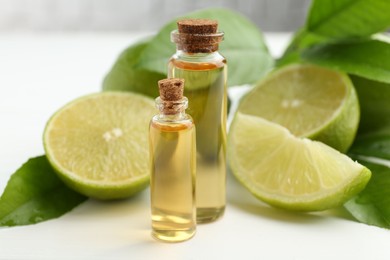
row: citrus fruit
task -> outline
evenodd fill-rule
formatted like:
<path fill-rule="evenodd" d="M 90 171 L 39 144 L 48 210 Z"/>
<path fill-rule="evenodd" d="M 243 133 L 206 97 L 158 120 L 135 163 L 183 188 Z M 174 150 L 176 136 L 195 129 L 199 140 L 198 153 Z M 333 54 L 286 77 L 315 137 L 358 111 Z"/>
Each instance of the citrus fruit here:
<path fill-rule="evenodd" d="M 293 135 L 304 137 L 321 141 L 329 145 L 342 152 L 346 152 L 351 145 L 355 137 L 359 121 L 359 105 L 356 93 L 352 84 L 347 75 L 339 72 L 313 65 L 304 65 L 300 64 L 287 66 L 275 71 L 258 84 L 255 88 L 242 98 L 237 111 L 247 114 L 258 116 L 279 124 L 289 129 Z"/>
<path fill-rule="evenodd" d="M 294 136 L 285 128 L 275 123 L 266 120 L 259 117 L 237 113 L 229 133 L 228 160 L 233 173 L 242 184 L 258 198 L 276 207 L 300 211 L 314 211 L 323 210 L 341 205 L 364 188 L 370 178 L 371 174 L 369 170 L 338 151 L 320 142 Z"/>
<path fill-rule="evenodd" d="M 114 199 L 128 197 L 145 188 L 149 182 L 149 162 L 148 125 L 151 118 L 155 112 L 153 100 L 137 94 L 118 92 L 105 92 L 85 96 L 75 100 L 64 106 L 51 117 L 46 126 L 43 138 L 45 151 L 50 163 L 64 182 L 73 189 L 87 196 L 102 199 Z"/>

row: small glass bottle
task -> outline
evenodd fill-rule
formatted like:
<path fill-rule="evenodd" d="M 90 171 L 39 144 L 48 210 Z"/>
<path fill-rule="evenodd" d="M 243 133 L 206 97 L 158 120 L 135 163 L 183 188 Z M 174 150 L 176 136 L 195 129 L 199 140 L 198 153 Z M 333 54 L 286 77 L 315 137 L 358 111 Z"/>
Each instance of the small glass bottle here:
<path fill-rule="evenodd" d="M 197 223 L 203 223 L 216 220 L 223 215 L 226 202 L 226 129 L 227 105 L 227 69 L 226 60 L 218 51 L 219 43 L 223 40 L 224 32 L 217 32 L 218 22 L 214 20 L 202 19 L 188 19 L 178 21 L 178 30 L 171 32 L 171 39 L 177 46 L 177 50 L 168 63 L 168 78 L 183 78 L 186 83 L 184 94 L 189 100 L 189 106 L 187 113 L 191 115 L 196 126 L 197 156 L 196 195 L 197 207 Z"/>
<path fill-rule="evenodd" d="M 150 187 L 151 195 L 152 236 L 160 240 L 171 242 L 178 242 L 186 240 L 190 238 L 195 234 L 196 228 L 195 181 L 196 167 L 196 154 L 195 127 L 191 117 L 185 113 L 188 103 L 187 97 L 183 97 L 184 80 L 180 79 L 165 79 L 158 82 L 159 85 L 160 97 L 156 98 L 156 106 L 160 112 L 151 119 L 149 132 L 150 144 L 151 183 Z"/>

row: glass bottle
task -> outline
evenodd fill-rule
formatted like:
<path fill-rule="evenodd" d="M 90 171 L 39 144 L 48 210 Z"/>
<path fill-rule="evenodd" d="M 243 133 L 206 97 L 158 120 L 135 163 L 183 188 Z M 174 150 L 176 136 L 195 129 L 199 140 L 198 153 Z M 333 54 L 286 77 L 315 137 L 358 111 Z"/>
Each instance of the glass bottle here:
<path fill-rule="evenodd" d="M 168 78 L 184 78 L 186 83 L 184 93 L 189 100 L 189 107 L 187 111 L 192 117 L 196 126 L 197 156 L 196 193 L 197 211 L 197 223 L 203 223 L 213 221 L 222 216 L 224 212 L 226 200 L 226 128 L 227 106 L 227 69 L 226 60 L 218 51 L 219 44 L 223 39 L 224 33 L 217 31 L 218 24 L 215 20 L 197 19 L 178 20 L 178 30 L 171 32 L 171 39 L 177 46 L 177 50 L 168 63 Z"/>
<path fill-rule="evenodd" d="M 149 132 L 150 144 L 151 183 L 150 187 L 151 195 L 152 236 L 160 240 L 171 242 L 178 242 L 186 240 L 190 238 L 195 234 L 196 226 L 195 188 L 196 154 L 195 127 L 191 117 L 185 113 L 188 103 L 187 97 L 183 97 L 183 88 L 184 81 L 181 79 L 165 79 L 159 81 L 160 97 L 156 98 L 156 106 L 160 112 L 151 119 Z"/>

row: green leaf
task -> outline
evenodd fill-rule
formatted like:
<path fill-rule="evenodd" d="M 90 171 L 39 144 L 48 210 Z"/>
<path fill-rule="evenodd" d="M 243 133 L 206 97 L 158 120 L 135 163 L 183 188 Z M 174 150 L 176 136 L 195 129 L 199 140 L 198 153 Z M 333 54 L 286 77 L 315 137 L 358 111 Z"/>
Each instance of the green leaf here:
<path fill-rule="evenodd" d="M 263 38 L 257 27 L 243 16 L 235 12 L 224 9 L 207 9 L 188 14 L 182 17 L 189 18 L 208 18 L 218 20 L 220 30 L 224 31 L 225 35 L 225 39 L 220 45 L 220 52 L 226 57 L 229 70 L 228 77 L 228 85 L 240 85 L 248 83 L 252 83 L 260 79 L 264 74 L 270 70 L 273 65 L 273 60 L 268 51 Z M 176 49 L 175 44 L 170 41 L 170 33 L 177 28 L 176 21 L 179 19 L 175 19 L 164 26 L 159 32 L 151 41 L 146 48 L 142 50 L 137 67 L 163 74 L 167 73 L 167 64 L 170 57 L 175 53 Z"/>
<path fill-rule="evenodd" d="M 140 68 L 135 68 L 135 64 L 138 62 L 140 54 L 147 46 L 151 39 L 145 39 L 129 47 L 121 53 L 114 65 L 104 79 L 103 84 L 103 90 L 116 91 L 130 91 L 147 95 L 153 98 L 158 96 L 158 90 L 157 81 L 166 77 L 165 74 L 154 72 Z"/>
<path fill-rule="evenodd" d="M 354 143 L 349 151 L 350 154 L 357 155 L 369 156 L 384 159 L 390 160 L 390 126 L 379 130 L 363 134 L 357 136 Z"/>
<path fill-rule="evenodd" d="M 375 33 L 384 31 L 390 27 L 390 1 L 386 0 L 313 0 L 312 4 L 309 10 L 305 26 L 297 32 L 283 55 L 282 60 L 293 51 L 300 51 L 306 48 L 320 44 L 337 42 L 341 40 L 346 40 L 350 41 L 368 37 Z"/>
<path fill-rule="evenodd" d="M 371 178 L 365 189 L 359 194 L 345 204 L 345 208 L 360 222 L 367 224 L 385 228 L 390 228 L 390 168 L 386 166 L 370 162 L 363 160 L 359 160 L 359 162 L 367 167 L 371 170 L 372 174 Z"/>
<path fill-rule="evenodd" d="M 299 51 L 306 48 L 311 46 L 329 41 L 330 40 L 326 37 L 322 36 L 311 33 L 305 30 L 305 28 L 303 28 L 299 30 L 294 34 L 293 38 L 282 56 L 282 60 L 283 59 L 288 55 L 292 53 L 300 54 L 299 53 Z"/>
<path fill-rule="evenodd" d="M 380 82 L 352 75 L 349 75 L 358 94 L 361 111 L 360 123 L 359 128 L 359 135 L 365 133 L 375 131 L 385 127 L 390 127 L 390 84 Z"/>
<path fill-rule="evenodd" d="M 369 79 L 386 83 L 390 83 L 390 44 L 383 41 L 372 39 L 356 42 L 347 42 L 317 46 L 304 50 L 301 56 L 303 60 L 323 66 L 342 71 Z"/>
<path fill-rule="evenodd" d="M 307 31 L 313 33 L 334 39 L 344 39 L 349 38 L 369 36 L 372 34 L 386 30 L 390 25 L 390 1 L 386 0 L 313 0 L 306 23 Z"/>
<path fill-rule="evenodd" d="M 69 211 L 87 199 L 87 198 L 66 187 L 64 183 L 58 178 L 45 156 L 40 156 L 29 160 L 12 175 L 0 199 L 0 226 L 13 226 L 33 224 L 58 217 Z"/>

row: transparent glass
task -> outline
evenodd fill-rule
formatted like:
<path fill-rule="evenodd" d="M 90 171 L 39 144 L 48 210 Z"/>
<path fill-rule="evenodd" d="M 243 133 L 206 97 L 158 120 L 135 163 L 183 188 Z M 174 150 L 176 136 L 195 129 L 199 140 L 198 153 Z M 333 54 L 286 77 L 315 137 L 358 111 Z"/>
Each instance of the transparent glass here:
<path fill-rule="evenodd" d="M 189 53 L 181 50 L 177 50 L 170 60 L 168 66 L 168 78 L 181 78 L 185 79 L 184 95 L 188 98 L 189 102 L 187 113 L 191 115 L 196 126 L 197 166 L 196 185 L 197 223 L 203 223 L 213 221 L 221 217 L 224 212 L 226 201 L 226 128 L 227 106 L 227 67 L 225 58 L 217 51 L 209 53 Z"/>
<path fill-rule="evenodd" d="M 184 112 L 187 103 L 186 99 L 180 102 L 168 102 L 171 108 L 173 104 L 178 113 L 170 114 L 164 114 L 164 102 L 157 98 L 156 105 L 160 110 L 160 114 L 153 117 L 150 123 L 150 149 L 151 183 L 150 187 L 151 195 L 152 236 L 160 240 L 168 242 L 178 242 L 188 240 L 195 234 L 196 228 L 195 182 L 196 166 L 196 153 L 195 128 L 191 117 Z"/>

